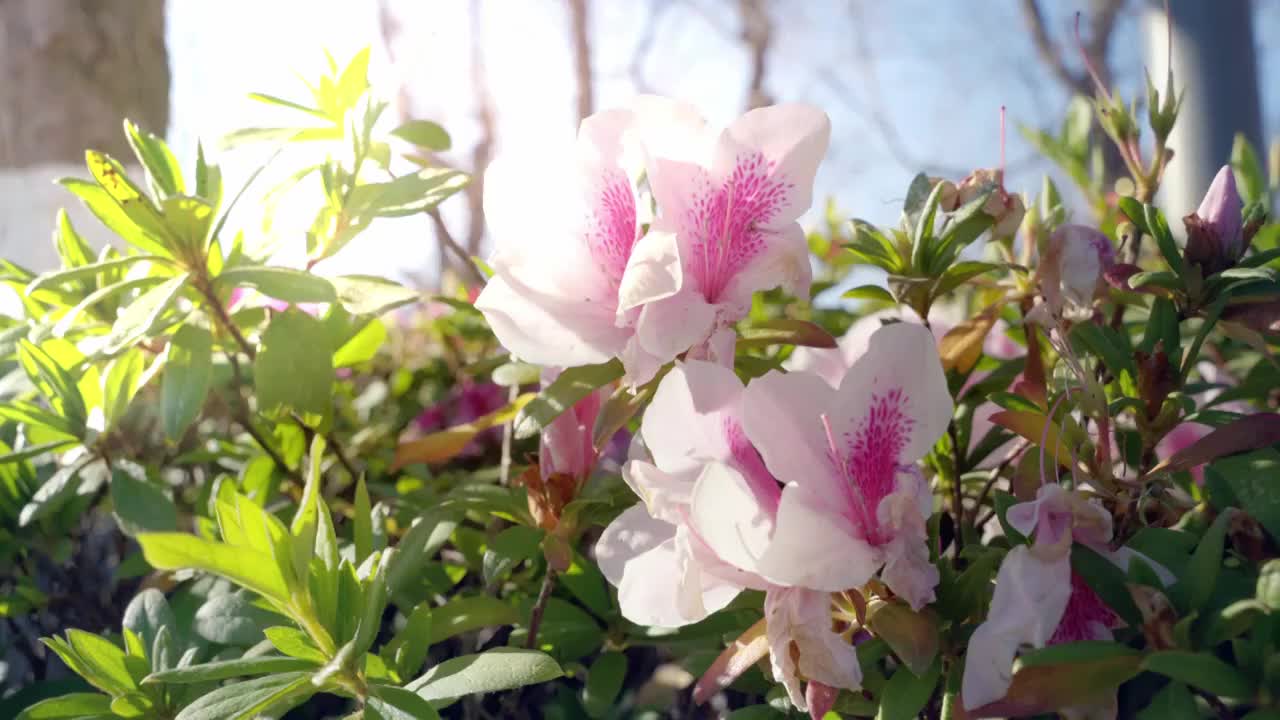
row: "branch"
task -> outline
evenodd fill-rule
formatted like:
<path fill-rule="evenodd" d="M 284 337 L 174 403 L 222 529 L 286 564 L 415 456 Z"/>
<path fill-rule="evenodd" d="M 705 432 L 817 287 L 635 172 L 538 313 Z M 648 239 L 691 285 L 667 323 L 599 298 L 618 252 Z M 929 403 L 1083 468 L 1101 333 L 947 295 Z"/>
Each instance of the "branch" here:
<path fill-rule="evenodd" d="M 483 27 L 481 21 L 480 0 L 472 0 L 470 7 L 471 31 L 470 66 L 480 132 L 480 138 L 472 150 L 472 181 L 467 188 L 467 197 L 470 219 L 467 236 L 466 248 L 468 257 L 478 255 L 486 230 L 483 202 L 484 174 L 491 160 L 495 136 L 495 122 L 492 101 L 487 85 L 487 78 L 483 57 Z"/>
<path fill-rule="evenodd" d="M 594 107 L 593 77 L 589 33 L 589 21 L 587 0 L 568 0 L 570 16 L 570 26 L 573 43 L 573 52 L 578 95 L 577 96 L 577 110 L 579 122 L 592 114 Z"/>
<path fill-rule="evenodd" d="M 751 58 L 751 71 L 748 89 L 748 109 L 754 109 L 771 104 L 772 100 L 763 87 L 767 68 L 767 58 L 773 34 L 773 22 L 762 0 L 739 0 L 739 8 L 742 21 L 742 39 L 748 47 Z"/>
<path fill-rule="evenodd" d="M 482 287 L 487 283 L 484 276 L 476 266 L 466 249 L 461 246 L 452 235 L 439 212 L 435 207 L 427 212 L 432 220 L 440 245 L 454 254 L 462 270 L 474 284 L 477 288 Z"/>

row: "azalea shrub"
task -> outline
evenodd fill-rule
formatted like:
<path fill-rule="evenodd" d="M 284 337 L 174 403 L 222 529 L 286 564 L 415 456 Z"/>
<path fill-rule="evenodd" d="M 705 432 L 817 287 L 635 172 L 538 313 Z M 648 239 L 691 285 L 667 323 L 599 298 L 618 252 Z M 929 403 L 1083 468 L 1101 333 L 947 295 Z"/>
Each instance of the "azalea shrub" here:
<path fill-rule="evenodd" d="M 94 253 L 63 213 L 54 222 L 61 269 L 37 274 L 6 261 L 2 280 L 21 294 L 25 314 L 0 331 L 5 370 L 0 418 L 1 715 L 23 718 L 308 718 L 947 717 L 1280 717 L 1280 521 L 1276 338 L 1280 323 L 1280 229 L 1266 214 L 1277 185 L 1242 138 L 1196 208 L 1171 219 L 1151 203 L 1174 156 L 1166 143 L 1180 108 L 1172 78 L 1138 107 L 1106 89 L 1072 102 L 1062 131 L 1026 133 L 1078 188 L 1077 207 L 1048 178 L 1036 193 L 1007 188 L 1001 168 L 910 182 L 898 224 L 879 228 L 828 202 L 815 230 L 801 228 L 832 136 L 826 113 L 803 103 L 758 108 L 719 129 L 685 103 L 649 96 L 582 120 L 566 186 L 515 185 L 540 197 L 536 219 L 485 195 L 494 252 L 483 260 L 443 245 L 469 268 L 430 295 L 382 278 L 343 273 L 340 254 L 380 219 L 439 214 L 470 178 L 441 161 L 450 136 L 428 119 L 393 123 L 368 88 L 366 53 L 317 82 L 306 100 L 253 96 L 296 113 L 298 125 L 237 131 L 229 142 L 323 146 L 325 161 L 289 169 L 263 202 L 291 195 L 312 202 L 304 269 L 274 264 L 270 228 L 238 223 L 214 157 L 198 146 L 194 168 L 182 168 L 162 139 L 125 122 L 139 172 L 90 150 L 87 178 L 62 182 L 121 242 Z M 850 287 L 871 267 L 884 282 Z"/>

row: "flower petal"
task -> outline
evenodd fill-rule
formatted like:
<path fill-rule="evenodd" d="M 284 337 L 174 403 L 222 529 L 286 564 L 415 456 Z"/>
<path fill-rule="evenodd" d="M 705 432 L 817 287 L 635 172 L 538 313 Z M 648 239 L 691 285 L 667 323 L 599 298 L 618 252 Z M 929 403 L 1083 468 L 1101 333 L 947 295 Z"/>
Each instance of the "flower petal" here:
<path fill-rule="evenodd" d="M 632 250 L 618 290 L 618 312 L 622 313 L 641 305 L 670 297 L 680 290 L 683 280 L 683 272 L 675 234 L 651 230 L 636 243 Z"/>
<path fill-rule="evenodd" d="M 885 548 L 885 565 L 880 574 L 881 578 L 895 594 L 903 597 L 916 612 L 935 599 L 935 589 L 940 579 L 938 568 L 929 560 L 927 520 L 930 508 L 923 503 L 931 503 L 932 497 L 927 484 L 917 477 L 905 475 L 900 477 L 897 490 L 884 498 L 877 509 L 879 522 L 890 529 L 892 538 Z"/>
<path fill-rule="evenodd" d="M 736 470 L 722 463 L 709 463 L 705 467 L 694 488 L 690 512 L 690 527 L 711 551 L 727 563 L 746 571 L 757 572 L 759 559 L 768 547 L 774 523 L 769 509 L 762 506 L 745 478 Z"/>
<path fill-rule="evenodd" d="M 780 229 L 794 221 L 811 206 L 812 190 L 818 166 L 826 152 L 830 137 L 830 121 L 825 112 L 815 106 L 803 104 L 782 104 L 752 110 L 742 116 L 725 130 L 718 141 L 713 168 L 717 177 L 727 178 L 742 167 L 744 159 L 757 152 L 765 158 L 768 169 L 768 178 L 781 183 L 776 209 L 764 221 L 767 228 Z"/>
<path fill-rule="evenodd" d="M 758 564 L 759 574 L 781 586 L 796 586 L 833 592 L 862 586 L 872 577 L 883 561 L 880 551 L 852 534 L 854 526 L 843 517 L 832 513 L 830 499 L 806 492 L 803 487 L 793 484 L 784 488 L 776 517 L 773 538 Z"/>
<path fill-rule="evenodd" d="M 554 293 L 525 281 L 529 274 L 541 272 L 537 267 L 514 269 L 503 267 L 486 285 L 475 303 L 504 347 L 523 360 L 536 364 L 568 367 L 605 362 L 618 354 L 625 344 L 629 331 L 615 327 L 613 308 L 589 289 L 577 296 L 568 295 L 574 290 L 565 286 L 566 294 Z"/>
<path fill-rule="evenodd" d="M 862 674 L 854 646 L 832 631 L 831 616 L 831 598 L 828 593 L 798 588 L 774 588 L 767 593 L 765 603 L 766 632 L 771 652 L 771 663 L 776 680 L 784 684 L 793 703 L 802 710 L 807 708 L 807 698 L 800 690 L 801 675 L 811 683 L 816 682 L 829 687 L 854 690 L 860 687 Z"/>
<path fill-rule="evenodd" d="M 645 460 L 631 460 L 623 466 L 622 477 L 640 499 L 650 515 L 673 525 L 683 522 L 686 510 L 690 504 L 697 473 L 695 469 L 687 469 L 681 472 L 667 473 Z"/>
<path fill-rule="evenodd" d="M 695 293 L 686 289 L 672 296 L 645 304 L 636 322 L 636 333 L 642 349 L 666 363 L 695 345 L 707 340 L 715 329 L 716 307 L 708 303 Z"/>
<path fill-rule="evenodd" d="M 974 633 L 970 640 L 962 686 L 962 694 L 966 710 L 980 707 L 1003 697 L 1012 679 L 1012 663 L 1018 647 L 1024 644 L 1039 648 L 1045 646 L 1057 628 L 1071 595 L 1071 573 L 1069 556 L 1048 562 L 1038 559 L 1026 545 L 1016 547 L 1007 554 L 997 574 L 995 589 L 987 619 Z"/>
<path fill-rule="evenodd" d="M 779 287 L 795 298 L 808 299 L 812 277 L 812 270 L 807 242 L 803 231 L 798 223 L 791 223 L 778 231 L 761 234 L 762 244 L 760 251 L 750 259 L 729 283 L 719 301 L 731 305 L 730 314 L 734 317 L 744 316 L 749 312 L 753 293 Z"/>
<path fill-rule="evenodd" d="M 731 369 L 703 361 L 687 361 L 676 365 L 662 380 L 642 419 L 641 433 L 657 467 L 671 473 L 689 471 L 700 472 L 702 465 L 711 460 L 729 460 L 731 455 L 724 426 L 726 415 L 737 415 L 744 389 L 741 382 Z"/>
<path fill-rule="evenodd" d="M 812 486 L 815 493 L 843 493 L 828 458 L 828 451 L 823 437 L 820 416 L 829 411 L 833 397 L 832 389 L 819 376 L 805 372 L 784 373 L 772 371 L 750 382 L 743 396 L 742 424 L 748 438 L 759 451 L 770 472 L 782 482 Z"/>
<path fill-rule="evenodd" d="M 691 552 L 687 532 L 679 527 L 674 537 L 634 557 L 626 564 L 618 589 L 619 606 L 623 616 L 637 624 L 666 628 L 680 627 L 700 620 L 728 604 L 743 589 L 719 578 L 704 573 Z"/>
<path fill-rule="evenodd" d="M 627 563 L 661 544 L 674 538 L 676 530 L 674 525 L 651 517 L 643 504 L 638 504 L 623 512 L 605 529 L 595 547 L 595 556 L 602 573 L 615 587 L 621 583 Z"/>
<path fill-rule="evenodd" d="M 837 436 L 867 432 L 880 436 L 888 433 L 896 436 L 887 439 L 900 444 L 897 454 L 898 465 L 913 462 L 924 456 L 946 429 L 951 419 L 954 407 L 932 333 L 926 327 L 903 322 L 883 326 L 870 337 L 868 351 L 856 361 L 845 376 L 837 393 L 835 406 L 844 417 L 832 417 L 832 424 Z"/>

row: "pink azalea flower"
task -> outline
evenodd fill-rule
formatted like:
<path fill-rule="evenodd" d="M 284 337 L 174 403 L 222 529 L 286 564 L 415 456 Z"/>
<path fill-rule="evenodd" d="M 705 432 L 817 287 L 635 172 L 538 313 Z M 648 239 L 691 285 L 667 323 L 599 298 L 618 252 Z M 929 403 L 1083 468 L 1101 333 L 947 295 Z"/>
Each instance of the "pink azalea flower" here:
<path fill-rule="evenodd" d="M 832 629 L 832 597 L 830 593 L 800 588 L 774 588 L 767 593 L 764 608 L 771 667 L 776 680 L 783 683 L 793 704 L 800 710 L 808 710 L 814 720 L 822 717 L 834 702 L 838 689 L 858 689 L 861 685 L 862 674 L 854 645 Z M 801 678 L 807 679 L 807 685 L 801 689 Z"/>
<path fill-rule="evenodd" d="M 497 241 L 497 251 L 489 261 L 495 273 L 475 301 L 501 343 L 521 359 L 544 366 L 569 367 L 599 363 L 621 356 L 635 332 L 628 320 L 618 321 L 619 287 L 641 228 L 638 218 L 636 183 L 642 164 L 632 111 L 609 110 L 590 116 L 581 123 L 573 159 L 576 187 L 557 195 L 554 188 L 532 187 L 534 166 L 530 163 L 531 177 L 507 178 L 498 163 L 485 178 L 485 212 Z M 546 215 L 535 218 L 503 207 L 525 194 L 551 190 L 545 201 Z"/>
<path fill-rule="evenodd" d="M 455 385 L 442 400 L 426 408 L 415 418 L 414 425 L 420 433 L 429 433 L 470 422 L 503 407 L 506 403 L 506 389 L 492 382 L 477 382 L 465 378 Z M 482 453 L 484 447 L 501 437 L 501 428 L 491 428 L 482 432 L 463 449 L 460 456 L 476 456 Z"/>
<path fill-rule="evenodd" d="M 1094 297 L 1106 286 L 1106 274 L 1116 266 L 1114 249 L 1110 240 L 1096 229 L 1085 225 L 1062 225 L 1051 235 L 1038 269 L 1039 283 L 1045 302 L 1033 310 L 1034 318 L 1045 325 L 1052 325 L 1052 319 L 1080 320 L 1091 315 Z"/>
<path fill-rule="evenodd" d="M 1243 254 L 1247 247 L 1242 216 L 1243 201 L 1238 192 L 1233 169 L 1228 165 L 1220 169 L 1197 210 L 1183 219 L 1187 234 L 1185 254 L 1187 260 L 1201 266 L 1206 276 L 1233 266 Z"/>
<path fill-rule="evenodd" d="M 609 391 L 609 388 L 600 388 L 589 394 L 555 419 L 545 428 L 540 437 L 539 470 L 544 480 L 557 473 L 566 475 L 574 479 L 579 488 L 586 482 L 596 463 L 597 453 L 593 443 L 594 424 Z M 543 371 L 543 386 L 551 383 L 560 374 L 558 370 L 549 369 Z"/>
<path fill-rule="evenodd" d="M 878 570 L 882 580 L 916 610 L 932 600 L 939 572 L 928 560 L 926 522 L 933 506 L 929 486 L 915 466 L 945 430 L 954 409 L 932 334 L 922 326 L 898 323 L 876 330 L 867 352 L 852 365 L 835 391 L 818 376 L 807 373 L 769 373 L 750 384 L 743 400 L 745 430 L 771 472 L 785 483 L 772 540 L 756 565 L 759 574 L 774 584 L 835 592 L 864 585 Z"/>
<path fill-rule="evenodd" d="M 1088 499 L 1083 493 L 1068 491 L 1056 484 L 1042 485 L 1035 501 L 1014 505 L 1006 512 L 1009 524 L 1027 537 L 1035 536 L 1032 545 L 1018 545 L 1006 555 L 997 574 L 994 593 L 987 619 L 976 629 L 969 642 L 962 685 L 963 706 L 969 711 L 1003 699 L 1012 681 L 1014 658 L 1021 647 L 1041 648 L 1054 643 L 1110 639 L 1120 619 L 1071 568 L 1070 553 L 1073 541 L 1086 545 L 1125 570 L 1133 557 L 1142 557 L 1167 585 L 1175 579 L 1166 569 L 1126 547 L 1113 552 L 1106 547 L 1112 536 L 1111 515 L 1095 500 Z"/>
<path fill-rule="evenodd" d="M 622 615 L 639 624 L 673 628 L 697 621 L 728 604 L 743 588 L 767 589 L 768 584 L 757 575 L 746 570 L 768 542 L 781 490 L 740 428 L 743 386 L 731 369 L 707 362 L 691 361 L 678 364 L 660 384 L 642 420 L 640 436 L 647 451 L 636 448 L 622 475 L 642 501 L 610 523 L 595 548 L 602 572 L 617 588 Z"/>
<path fill-rule="evenodd" d="M 715 363 L 688 361 L 679 364 L 663 379 L 643 419 L 640 436 L 647 447 L 625 466 L 622 475 L 644 502 L 624 512 L 606 529 L 595 550 L 605 576 L 617 586 L 622 615 L 639 624 L 673 627 L 694 622 L 723 607 L 744 588 L 766 590 L 767 635 L 775 676 L 787 686 L 792 701 L 799 709 L 829 707 L 837 688 L 859 688 L 861 677 L 854 647 L 832 629 L 832 598 L 830 592 L 777 586 L 761 578 L 754 568 L 770 542 L 782 489 L 742 430 L 743 385 L 732 371 Z M 808 680 L 808 689 L 802 693 L 802 678 Z"/>
<path fill-rule="evenodd" d="M 641 106 L 645 114 L 682 118 L 680 123 L 648 123 L 648 180 L 659 211 L 646 237 L 637 244 L 624 286 L 623 310 L 641 308 L 635 324 L 643 347 L 656 358 L 671 358 L 693 346 L 691 357 L 722 359 L 733 350 L 732 324 L 746 315 L 754 292 L 780 286 L 797 297 L 807 297 L 811 278 L 808 248 L 797 218 L 811 206 L 813 179 L 829 142 L 830 124 L 826 114 L 813 106 L 794 104 L 765 107 L 748 112 L 712 139 L 700 117 L 689 107 L 649 97 Z"/>

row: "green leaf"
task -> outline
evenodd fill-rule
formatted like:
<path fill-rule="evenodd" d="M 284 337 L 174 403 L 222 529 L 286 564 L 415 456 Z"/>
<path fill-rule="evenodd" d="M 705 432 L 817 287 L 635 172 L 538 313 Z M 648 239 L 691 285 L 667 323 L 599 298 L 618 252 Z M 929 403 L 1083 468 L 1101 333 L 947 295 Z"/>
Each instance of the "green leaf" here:
<path fill-rule="evenodd" d="M 83 666 L 85 679 L 106 692 L 115 695 L 124 694 L 138 686 L 127 668 L 124 651 L 106 639 L 94 634 L 75 629 L 68 629 L 66 633 L 67 642 L 76 654 Z"/>
<path fill-rule="evenodd" d="M 288 108 L 302 112 L 324 120 L 332 120 L 327 114 L 318 109 L 302 105 L 298 103 L 264 93 L 253 92 L 247 95 L 250 99 L 267 104 Z"/>
<path fill-rule="evenodd" d="M 353 514 L 353 540 L 355 547 L 355 561 L 357 565 L 364 562 L 373 552 L 373 542 L 372 511 L 369 494 L 363 476 L 357 479 L 354 501 Z"/>
<path fill-rule="evenodd" d="M 126 608 L 122 625 L 136 634 L 142 641 L 146 648 L 152 648 L 162 628 L 176 626 L 176 619 L 163 593 L 152 587 L 137 593 Z"/>
<path fill-rule="evenodd" d="M 259 607 L 251 602 L 249 597 L 237 592 L 210 598 L 196 611 L 192 628 L 201 638 L 215 643 L 248 647 L 263 641 L 265 628 L 280 623 L 284 620 L 282 616 Z"/>
<path fill-rule="evenodd" d="M 1045 648 L 1031 651 L 1019 657 L 1016 664 L 1019 669 L 1050 665 L 1068 665 L 1072 663 L 1093 662 L 1118 657 L 1140 657 L 1140 652 L 1122 644 L 1110 641 L 1079 641 L 1052 645 Z"/>
<path fill-rule="evenodd" d="M 33 293 L 43 288 L 60 286 L 75 282 L 96 279 L 101 275 L 125 268 L 140 262 L 148 262 L 169 264 L 166 258 L 150 255 L 132 255 L 41 274 L 26 286 L 26 292 Z"/>
<path fill-rule="evenodd" d="M 183 181 L 180 168 L 176 159 L 165 142 L 151 133 L 140 130 L 138 126 L 126 119 L 124 123 L 124 129 L 130 145 L 139 161 L 150 177 L 153 184 L 160 192 L 161 196 L 177 195 L 183 193 Z"/>
<path fill-rule="evenodd" d="M 909 720 L 916 717 L 929 701 L 937 685 L 941 669 L 940 661 L 936 660 L 923 675 L 917 676 L 905 667 L 899 667 L 889 679 L 880 695 L 880 704 L 875 720 Z"/>
<path fill-rule="evenodd" d="M 65 178 L 57 181 L 78 197 L 89 211 L 116 235 L 148 255 L 171 256 L 157 225 L 144 228 L 134 221 L 109 192 L 99 185 L 74 178 Z"/>
<path fill-rule="evenodd" d="M 429 653 L 432 621 L 432 609 L 429 603 L 425 602 L 418 605 L 409 613 L 404 626 L 381 651 L 383 656 L 391 659 L 401 677 L 408 677 L 418 674 Z"/>
<path fill-rule="evenodd" d="M 209 682 L 241 677 L 247 677 L 304 671 L 316 668 L 317 663 L 291 657 L 267 656 L 254 656 L 200 664 L 153 673 L 144 680 L 144 684 L 187 684 Z"/>
<path fill-rule="evenodd" d="M 1093 354 L 1100 357 L 1113 376 L 1119 378 L 1122 372 L 1128 372 L 1131 377 L 1136 377 L 1137 372 L 1133 362 L 1133 354 L 1120 334 L 1107 327 L 1092 323 L 1075 323 L 1069 334 L 1071 340 L 1087 349 Z"/>
<path fill-rule="evenodd" d="M 252 717 L 265 708 L 276 708 L 275 703 L 293 699 L 295 705 L 315 691 L 309 673 L 294 672 L 276 674 L 223 686 L 205 695 L 186 707 L 176 716 L 174 720 L 230 720 L 234 718 Z"/>
<path fill-rule="evenodd" d="M 515 422 L 514 435 L 521 439 L 533 436 L 545 428 L 558 416 L 595 390 L 622 377 L 624 370 L 621 362 L 616 359 L 607 363 L 566 369 L 535 398 L 522 408 Z"/>
<path fill-rule="evenodd" d="M 1233 141 L 1230 162 L 1240 193 L 1245 205 L 1255 202 L 1260 202 L 1267 206 L 1269 199 L 1269 191 L 1266 176 L 1254 148 L 1244 133 L 1237 133 Z"/>
<path fill-rule="evenodd" d="M 31 381 L 42 394 L 51 401 L 54 410 L 62 415 L 73 432 L 78 435 L 83 429 L 87 421 L 87 411 L 84 400 L 75 380 L 67 370 L 61 365 L 44 349 L 24 339 L 18 339 L 18 361 Z"/>
<path fill-rule="evenodd" d="M 912 673 L 924 676 L 938 655 L 940 639 L 938 617 L 932 610 L 924 609 L 919 612 L 914 611 L 907 605 L 895 602 L 879 602 L 868 606 L 867 615 L 867 627 L 875 636 L 884 640 Z"/>
<path fill-rule="evenodd" d="M 377 352 L 385 342 L 388 336 L 387 328 L 380 319 L 374 318 L 368 322 L 353 336 L 338 348 L 333 357 L 333 363 L 336 368 L 355 366 L 369 361 L 376 357 Z"/>
<path fill-rule="evenodd" d="M 262 337 L 262 345 L 254 360 L 254 383 L 260 411 L 269 415 L 294 410 L 306 418 L 327 418 L 332 409 L 334 373 L 332 344 L 323 323 L 294 307 L 274 316 Z"/>
<path fill-rule="evenodd" d="M 143 377 L 144 359 L 141 351 L 136 348 L 129 348 L 113 360 L 108 367 L 102 383 L 103 399 L 103 409 L 106 429 L 114 428 L 125 415 L 133 398 L 139 389 Z"/>
<path fill-rule="evenodd" d="M 167 230 L 174 243 L 179 247 L 185 248 L 187 257 L 193 256 L 200 257 L 209 242 L 214 220 L 214 209 L 202 199 L 193 197 L 180 196 L 164 199 L 162 207 Z"/>
<path fill-rule="evenodd" d="M 219 166 L 207 162 L 202 144 L 198 141 L 197 146 L 196 171 L 196 195 L 206 200 L 215 211 L 220 207 L 222 198 L 222 178 Z"/>
<path fill-rule="evenodd" d="M 515 607 L 497 598 L 487 595 L 478 595 L 471 597 L 454 597 L 443 605 L 433 609 L 429 645 L 433 645 L 447 639 L 463 633 L 483 628 L 513 624 L 520 621 L 521 617 Z"/>
<path fill-rule="evenodd" d="M 110 491 L 114 515 L 122 531 L 131 536 L 143 532 L 164 532 L 177 530 L 177 509 L 170 497 L 156 485 L 134 476 L 128 469 L 117 467 L 113 470 Z"/>
<path fill-rule="evenodd" d="M 512 689 L 550 681 L 563 676 L 560 666 L 548 655 L 539 651 L 500 647 L 478 654 L 461 656 L 444 661 L 405 686 L 437 707 L 444 707 L 461 697 Z"/>
<path fill-rule="evenodd" d="M 414 302 L 420 299 L 420 293 L 389 280 L 373 276 L 352 275 L 330 278 L 337 297 L 337 301 L 353 315 L 380 315 L 394 309 Z"/>
<path fill-rule="evenodd" d="M 70 269 L 85 265 L 91 264 L 95 258 L 89 246 L 74 228 L 65 210 L 59 209 L 56 217 L 53 237 L 55 246 L 64 269 Z"/>
<path fill-rule="evenodd" d="M 435 208 L 439 203 L 461 190 L 469 183 L 470 179 L 466 174 L 452 169 L 435 167 L 420 170 L 415 173 L 400 176 L 390 181 L 357 185 L 351 192 L 347 204 L 348 212 L 355 215 L 367 215 L 385 217 L 401 217 L 425 212 Z"/>
<path fill-rule="evenodd" d="M 365 712 L 365 720 L 432 720 L 440 716 L 429 702 L 410 691 L 402 688 L 374 684 L 371 689 L 373 693 L 366 699 Z"/>
<path fill-rule="evenodd" d="M 424 563 L 433 556 L 450 538 L 458 524 L 455 519 L 444 519 L 435 515 L 426 515 L 415 520 L 396 547 L 397 551 L 391 565 L 388 569 L 387 580 L 389 591 L 393 595 L 403 588 L 405 582 L 420 571 Z"/>
<path fill-rule="evenodd" d="M 152 287 L 162 282 L 164 278 L 150 276 L 113 283 L 100 288 L 87 295 L 63 315 L 53 327 L 51 332 L 56 337 L 63 337 L 72 327 L 76 319 L 88 309 L 108 299 L 125 292 Z"/>
<path fill-rule="evenodd" d="M 262 552 L 212 541 L 181 533 L 141 533 L 136 537 L 148 562 L 154 567 L 161 570 L 196 569 L 218 575 L 282 604 L 287 603 L 289 598 L 287 586 L 274 559 Z"/>
<path fill-rule="evenodd" d="M 435 152 L 441 152 L 449 150 L 451 146 L 451 140 L 445 129 L 435 122 L 424 120 L 411 120 L 392 130 L 390 134 L 414 145 Z"/>
<path fill-rule="evenodd" d="M 116 321 L 104 347 L 104 351 L 109 354 L 114 354 L 133 346 L 153 332 L 159 324 L 164 313 L 177 298 L 185 287 L 189 276 L 184 273 L 167 280 L 142 294 L 129 305 Z"/>
<path fill-rule="evenodd" d="M 1253 696 L 1254 684 L 1237 669 L 1210 654 L 1181 651 L 1160 651 L 1148 655 L 1141 666 L 1145 670 L 1155 672 L 1222 697 L 1235 698 L 1248 698 Z"/>
<path fill-rule="evenodd" d="M 607 652 L 599 656 L 591 665 L 583 693 L 583 704 L 589 716 L 593 718 L 604 718 L 614 706 L 614 702 L 622 688 L 627 671 L 628 664 L 626 656 L 619 652 Z"/>
<path fill-rule="evenodd" d="M 330 303 L 335 301 L 336 297 L 334 286 L 328 279 L 303 271 L 285 267 L 269 266 L 243 266 L 226 270 L 215 280 L 220 288 L 249 288 L 276 299 L 292 303 L 314 302 L 319 303 Z"/>
<path fill-rule="evenodd" d="M 1155 239 L 1160 252 L 1174 274 L 1179 277 L 1184 276 L 1186 269 L 1182 254 L 1176 243 L 1165 219 L 1160 210 L 1152 205 L 1145 205 L 1144 210 L 1146 225 L 1149 232 Z M 1130 288 L 1140 286 L 1131 279 Z"/>
<path fill-rule="evenodd" d="M 111 697 L 96 693 L 72 693 L 40 701 L 18 714 L 15 720 L 76 720 L 87 717 L 109 716 L 111 711 Z"/>
<path fill-rule="evenodd" d="M 1192 694 L 1184 684 L 1177 682 L 1170 682 L 1154 696 L 1145 709 L 1138 713 L 1137 720 L 1200 720 L 1201 716 Z"/>
<path fill-rule="evenodd" d="M 1181 581 L 1185 588 L 1189 610 L 1197 610 L 1204 608 L 1212 594 L 1221 568 L 1227 530 L 1233 511 L 1227 510 L 1220 514 L 1205 533 L 1193 554 Z"/>
<path fill-rule="evenodd" d="M 756 323 L 742 329 L 738 347 L 748 347 L 778 344 L 787 344 L 828 349 L 837 347 L 836 340 L 823 328 L 811 322 L 784 318 Z"/>
<path fill-rule="evenodd" d="M 209 391 L 212 375 L 212 338 L 208 330 L 197 326 L 185 324 L 169 340 L 161 386 L 161 418 L 166 439 L 175 444 L 185 434 L 186 430 L 199 415 Z"/>
<path fill-rule="evenodd" d="M 889 304 L 896 304 L 896 300 L 886 288 L 876 285 L 863 285 L 851 289 L 842 294 L 842 298 L 874 301 Z"/>
<path fill-rule="evenodd" d="M 503 577 L 520 563 L 540 554 L 539 544 L 544 534 L 541 529 L 515 525 L 500 532 L 490 543 L 484 554 L 482 566 L 482 580 L 485 586 L 490 586 L 497 580 Z"/>
<path fill-rule="evenodd" d="M 288 656 L 320 665 L 328 662 L 329 658 L 318 648 L 304 632 L 296 628 L 287 626 L 267 627 L 264 631 L 266 637 L 277 650 Z"/>
<path fill-rule="evenodd" d="M 1000 264 L 975 261 L 963 261 L 948 268 L 939 279 L 933 290 L 934 295 L 940 296 L 950 292 L 969 280 L 978 276 L 1007 266 Z"/>
<path fill-rule="evenodd" d="M 1273 447 L 1256 452 L 1220 459 L 1208 466 L 1207 473 L 1222 480 L 1229 488 L 1242 507 L 1247 509 L 1250 515 L 1258 520 L 1274 540 L 1280 540 L 1280 494 L 1277 490 L 1277 480 L 1280 476 L 1280 454 Z"/>

